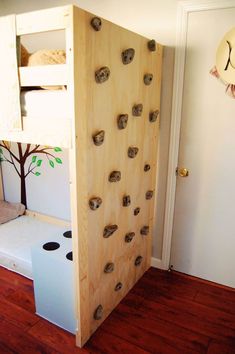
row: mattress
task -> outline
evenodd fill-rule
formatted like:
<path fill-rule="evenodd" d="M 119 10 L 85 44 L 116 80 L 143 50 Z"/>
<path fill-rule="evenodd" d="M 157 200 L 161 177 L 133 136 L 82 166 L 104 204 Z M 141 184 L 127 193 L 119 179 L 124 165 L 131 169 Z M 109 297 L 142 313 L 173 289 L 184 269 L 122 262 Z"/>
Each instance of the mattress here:
<path fill-rule="evenodd" d="M 50 118 L 63 119 L 69 119 L 70 116 L 69 111 L 68 99 L 67 90 L 47 90 L 40 89 L 36 90 L 23 90 L 20 95 L 21 107 L 21 112 L 23 116 L 35 118 L 46 119 Z"/>
<path fill-rule="evenodd" d="M 8 269 L 12 270 L 29 278 L 33 279 L 31 254 L 31 248 L 40 241 L 49 242 L 59 241 L 65 231 L 69 231 L 67 228 L 42 221 L 30 216 L 21 216 L 16 219 L 1 225 L 0 226 L 0 265 Z"/>

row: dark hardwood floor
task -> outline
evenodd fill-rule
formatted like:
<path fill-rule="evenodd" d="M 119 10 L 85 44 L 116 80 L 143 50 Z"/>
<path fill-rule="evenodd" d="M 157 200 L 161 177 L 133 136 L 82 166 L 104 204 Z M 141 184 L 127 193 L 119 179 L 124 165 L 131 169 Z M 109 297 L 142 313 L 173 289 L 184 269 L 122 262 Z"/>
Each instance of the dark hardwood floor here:
<path fill-rule="evenodd" d="M 10 353 L 31 354 L 58 353 L 62 354 L 71 353 L 119 353 L 142 354 L 146 353 L 181 354 L 205 353 L 210 354 L 235 354 L 235 291 L 231 289 L 173 272 L 166 272 L 151 268 L 144 276 L 91 338 L 83 349 L 75 348 L 74 336 L 42 319 L 35 314 L 32 282 L 27 279 L 0 267 L 0 354 Z"/>

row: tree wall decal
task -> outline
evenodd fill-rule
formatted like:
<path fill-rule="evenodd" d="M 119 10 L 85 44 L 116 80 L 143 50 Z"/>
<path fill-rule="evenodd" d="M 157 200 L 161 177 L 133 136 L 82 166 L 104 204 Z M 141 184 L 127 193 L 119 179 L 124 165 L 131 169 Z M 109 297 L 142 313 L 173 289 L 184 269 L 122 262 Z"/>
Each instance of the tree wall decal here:
<path fill-rule="evenodd" d="M 54 154 L 58 153 L 63 151 L 60 147 L 54 147 L 26 144 L 25 147 L 21 143 L 17 143 L 17 153 L 13 153 L 11 147 L 11 143 L 3 140 L 0 144 L 0 162 L 6 162 L 12 165 L 20 179 L 21 185 L 21 202 L 27 209 L 26 179 L 30 174 L 34 174 L 36 176 L 40 176 L 42 172 L 39 172 L 41 166 L 43 162 L 43 159 L 39 158 L 38 153 L 41 157 L 45 156 L 51 168 L 54 168 L 56 164 L 62 164 L 62 160 Z M 8 152 L 8 154 L 5 153 Z"/>

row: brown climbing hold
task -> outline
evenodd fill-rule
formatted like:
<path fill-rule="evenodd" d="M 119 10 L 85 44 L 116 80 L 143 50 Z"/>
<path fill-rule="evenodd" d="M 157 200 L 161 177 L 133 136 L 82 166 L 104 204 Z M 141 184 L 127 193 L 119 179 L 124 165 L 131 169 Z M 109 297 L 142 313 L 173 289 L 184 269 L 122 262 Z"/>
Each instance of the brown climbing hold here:
<path fill-rule="evenodd" d="M 146 198 L 146 200 L 150 200 L 153 196 L 153 192 L 154 193 L 152 190 L 148 190 L 150 191 L 147 191 L 145 196 Z"/>
<path fill-rule="evenodd" d="M 144 81 L 145 85 L 150 85 L 152 82 L 153 78 L 153 74 L 149 73 L 148 73 L 144 75 Z"/>
<path fill-rule="evenodd" d="M 94 313 L 94 319 L 96 320 L 100 320 L 102 318 L 103 314 L 103 309 L 102 305 L 99 305 L 96 309 Z"/>
<path fill-rule="evenodd" d="M 107 263 L 104 269 L 104 273 L 110 273 L 114 271 L 114 263 Z"/>
<path fill-rule="evenodd" d="M 124 65 L 131 63 L 133 60 L 134 59 L 135 51 L 133 48 L 129 48 L 122 52 L 122 60 L 123 64 L 126 64 Z"/>
<path fill-rule="evenodd" d="M 126 234 L 125 237 L 125 241 L 126 243 L 130 243 L 134 237 L 135 235 L 135 233 L 134 232 L 130 232 Z"/>
<path fill-rule="evenodd" d="M 128 156 L 131 158 L 135 158 L 139 150 L 137 147 L 129 147 L 128 150 Z"/>
<path fill-rule="evenodd" d="M 134 215 L 137 216 L 140 212 L 140 208 L 138 207 L 134 209 Z"/>
<path fill-rule="evenodd" d="M 99 146 L 103 144 L 105 135 L 105 131 L 103 130 L 102 130 L 97 133 L 93 134 L 92 139 L 93 137 L 93 141 L 96 146 Z"/>
<path fill-rule="evenodd" d="M 117 291 L 121 290 L 123 285 L 122 284 L 121 282 L 118 282 L 116 285 L 114 290 Z"/>
<path fill-rule="evenodd" d="M 149 164 L 145 164 L 144 169 L 145 172 L 149 171 L 151 167 L 150 166 Z"/>
<path fill-rule="evenodd" d="M 116 225 L 108 225 L 106 226 L 105 227 L 103 233 L 103 237 L 106 238 L 110 237 L 118 228 L 118 226 Z"/>
<path fill-rule="evenodd" d="M 149 121 L 151 122 L 155 122 L 157 119 L 159 115 L 159 110 L 155 110 L 155 111 L 149 113 Z"/>
<path fill-rule="evenodd" d="M 135 266 L 139 266 L 141 263 L 143 259 L 143 257 L 142 256 L 138 256 L 135 260 Z"/>
<path fill-rule="evenodd" d="M 143 226 L 140 231 L 141 235 L 145 235 L 144 236 L 148 235 L 149 231 L 149 226 Z"/>
<path fill-rule="evenodd" d="M 89 203 L 90 209 L 95 210 L 99 208 L 102 203 L 102 199 L 99 197 L 93 197 L 95 198 L 91 198 L 89 201 Z"/>
<path fill-rule="evenodd" d="M 95 74 L 95 79 L 97 83 L 102 83 L 108 80 L 110 75 L 110 69 L 107 67 L 102 67 L 96 71 Z"/>
<path fill-rule="evenodd" d="M 122 114 L 118 116 L 117 121 L 118 128 L 121 130 L 126 128 L 128 121 L 128 114 Z"/>
<path fill-rule="evenodd" d="M 137 104 L 133 106 L 132 111 L 132 115 L 135 116 L 141 116 L 143 109 L 143 104 Z"/>
<path fill-rule="evenodd" d="M 112 171 L 109 176 L 109 182 L 117 182 L 121 180 L 121 172 L 119 171 Z"/>
<path fill-rule="evenodd" d="M 100 31 L 102 26 L 102 22 L 100 18 L 99 17 L 96 17 L 92 18 L 90 23 L 94 30 L 96 31 Z"/>
<path fill-rule="evenodd" d="M 153 38 L 152 40 L 149 40 L 148 43 L 148 49 L 151 51 L 156 51 L 156 42 Z"/>
<path fill-rule="evenodd" d="M 124 207 L 128 207 L 131 203 L 131 199 L 129 195 L 127 195 L 123 197 L 123 205 Z"/>

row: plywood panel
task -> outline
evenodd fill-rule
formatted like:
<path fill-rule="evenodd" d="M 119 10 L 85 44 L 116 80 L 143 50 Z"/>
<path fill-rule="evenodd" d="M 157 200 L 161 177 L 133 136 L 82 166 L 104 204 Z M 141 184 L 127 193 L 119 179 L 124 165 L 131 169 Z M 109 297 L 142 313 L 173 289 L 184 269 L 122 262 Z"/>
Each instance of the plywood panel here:
<path fill-rule="evenodd" d="M 75 101 L 85 105 L 83 109 L 77 107 L 76 116 L 76 132 L 78 151 L 77 155 L 78 211 L 78 243 L 79 255 L 78 259 L 80 283 L 80 298 L 78 302 L 80 314 L 80 331 L 78 343 L 83 344 L 135 283 L 150 266 L 153 225 L 154 199 L 146 200 L 145 193 L 149 190 L 155 190 L 155 185 L 157 157 L 157 142 L 159 123 L 159 119 L 153 123 L 149 123 L 149 113 L 160 108 L 161 59 L 162 53 L 162 48 L 159 44 L 155 52 L 148 51 L 147 39 L 102 19 L 102 30 L 97 32 L 89 25 L 93 15 L 78 10 L 78 15 L 80 27 L 78 38 L 82 47 L 78 49 L 77 66 L 78 76 L 83 75 L 83 81 L 75 94 Z M 104 66 L 108 66 L 111 72 L 109 79 L 101 84 L 95 82 L 95 71 Z M 135 59 L 128 65 L 122 64 L 121 53 L 128 48 L 135 48 Z M 117 118 L 119 114 L 129 114 L 127 129 L 119 130 L 117 126 Z M 105 130 L 105 139 L 103 144 L 99 146 L 94 145 L 92 135 L 101 130 Z M 104 227 L 110 224 L 118 224 L 118 230 L 109 238 L 103 238 Z M 89 208 L 89 198 L 96 197 L 102 198 L 102 203 L 99 209 L 94 211 Z M 132 112 L 133 104 L 143 103 L 143 112 L 141 117 L 133 117 Z M 121 181 L 113 183 L 109 182 L 109 174 L 115 170 L 121 171 Z M 139 152 L 134 159 L 128 158 L 127 151 L 130 146 L 139 147 Z M 101 320 L 94 320 L 94 311 L 100 304 L 103 308 L 103 315 Z M 104 268 L 107 262 L 114 262 L 114 272 L 110 274 L 104 274 Z M 145 73 L 153 73 L 153 80 L 150 86 L 146 86 L 143 80 Z M 127 207 L 122 207 L 122 199 L 125 194 L 131 195 L 131 205 Z M 135 237 L 131 243 L 124 243 L 124 237 L 127 232 L 135 232 Z M 148 225 L 150 229 L 149 236 L 140 236 L 140 230 L 143 225 Z M 139 268 L 134 265 L 135 258 L 140 255 L 144 258 Z M 122 289 L 115 293 L 114 289 L 118 281 L 123 284 Z M 152 167 L 148 172 L 144 172 L 144 166 L 147 162 Z M 140 207 L 140 212 L 136 217 L 133 212 L 136 207 Z"/>

